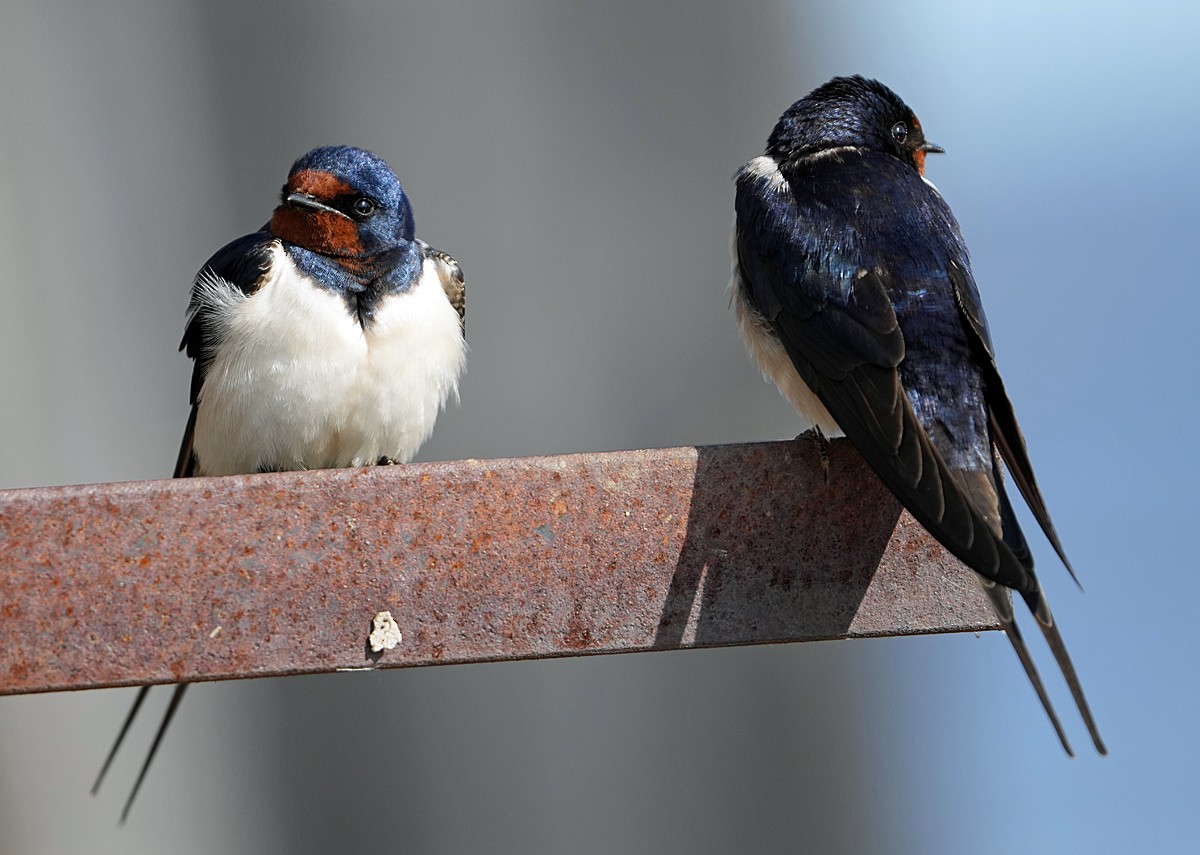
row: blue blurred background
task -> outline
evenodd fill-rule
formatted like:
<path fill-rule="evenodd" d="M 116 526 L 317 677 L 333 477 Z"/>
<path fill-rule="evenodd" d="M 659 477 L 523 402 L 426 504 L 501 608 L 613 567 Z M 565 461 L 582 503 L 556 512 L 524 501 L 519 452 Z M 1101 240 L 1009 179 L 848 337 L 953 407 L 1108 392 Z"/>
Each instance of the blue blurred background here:
<path fill-rule="evenodd" d="M 459 407 L 446 413 L 421 459 L 484 457 L 788 438 L 797 432 L 795 417 L 744 356 L 726 299 L 734 170 L 761 151 L 778 114 L 833 74 L 866 73 L 897 89 L 948 155 L 930 160 L 928 173 L 954 208 L 971 247 L 1000 359 L 1049 503 L 1088 593 L 1081 594 L 1038 541 L 1042 575 L 1113 755 L 1096 758 L 1056 674 L 1049 685 L 1081 757 L 1065 759 L 1005 639 L 997 634 L 640 655 L 200 685 L 189 694 L 127 828 L 114 823 L 160 707 L 150 711 L 99 799 L 86 793 L 133 690 L 0 698 L 0 852 L 320 853 L 372 849 L 450 852 L 1183 852 L 1197 847 L 1200 684 L 1194 630 L 1198 412 L 1194 368 L 1200 300 L 1198 7 L 1193 3 L 717 2 L 297 3 L 7 0 L 0 11 L 0 249 L 0 488 L 169 476 L 186 413 L 189 361 L 176 353 L 191 276 L 217 246 L 264 223 L 293 158 L 315 145 L 342 141 L 374 149 L 396 168 L 415 206 L 418 235 L 461 260 L 470 294 L 472 360 Z"/>

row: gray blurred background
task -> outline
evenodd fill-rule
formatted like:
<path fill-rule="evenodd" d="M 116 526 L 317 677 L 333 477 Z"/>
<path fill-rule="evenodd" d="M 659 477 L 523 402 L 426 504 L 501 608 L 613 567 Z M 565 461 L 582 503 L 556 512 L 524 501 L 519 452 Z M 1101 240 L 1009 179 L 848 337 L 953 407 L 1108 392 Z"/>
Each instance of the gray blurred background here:
<path fill-rule="evenodd" d="M 651 852 L 1181 852 L 1195 846 L 1200 678 L 1195 651 L 1197 465 L 1195 355 L 1200 229 L 1196 212 L 1200 14 L 1193 3 L 931 3 L 886 6 L 860 2 L 297 3 L 5 0 L 0 5 L 0 249 L 0 488 L 167 477 L 186 415 L 189 362 L 176 352 L 191 277 L 215 248 L 265 222 L 293 158 L 319 143 L 368 146 L 396 168 L 414 204 L 418 236 L 459 258 L 469 283 L 471 363 L 459 406 L 444 415 L 421 460 L 503 456 L 789 438 L 795 418 L 744 356 L 726 300 L 734 170 L 760 152 L 779 112 L 833 74 L 867 73 L 896 88 L 949 153 L 928 167 L 965 229 L 1006 377 L 1055 519 L 1088 591 L 1081 596 L 1039 540 L 1042 573 L 1113 755 L 1096 759 L 1056 675 L 1049 683 L 1082 757 L 1067 761 L 1004 639 L 996 634 L 596 658 L 198 685 L 189 695 L 126 828 L 115 821 L 167 692 L 160 690 L 99 799 L 86 793 L 134 690 L 0 698 L 0 853 Z"/>

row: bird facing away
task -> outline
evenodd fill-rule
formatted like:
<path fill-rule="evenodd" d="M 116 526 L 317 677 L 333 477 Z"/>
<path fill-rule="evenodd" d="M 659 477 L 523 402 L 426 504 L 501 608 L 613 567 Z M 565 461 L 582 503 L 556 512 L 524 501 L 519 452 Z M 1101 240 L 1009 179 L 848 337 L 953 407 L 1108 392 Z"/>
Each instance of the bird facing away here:
<path fill-rule="evenodd" d="M 856 76 L 835 78 L 791 106 L 776 123 L 764 153 L 737 172 L 731 294 L 742 336 L 759 368 L 820 435 L 847 436 L 886 485 L 932 535 L 976 573 L 1068 755 L 1072 751 L 1015 621 L 1010 589 L 1022 597 L 1046 638 L 1099 754 L 1107 753 L 1034 570 L 1031 554 L 1005 490 L 1001 461 L 1072 577 L 1074 573 L 1053 526 L 995 361 L 989 330 L 959 225 L 941 195 L 924 177 L 925 155 L 944 151 L 926 140 L 914 112 L 884 84 Z"/>
<path fill-rule="evenodd" d="M 195 362 L 191 385 L 191 408 L 174 475 L 184 477 L 407 463 L 430 434 L 439 413 L 457 389 L 466 364 L 464 280 L 456 260 L 415 238 L 412 209 L 396 175 L 384 161 L 365 149 L 331 145 L 312 150 L 294 162 L 270 222 L 259 231 L 234 240 L 211 257 L 194 279 L 182 347 Z M 188 684 L 179 684 L 121 816 L 123 823 Z M 143 686 L 92 789 L 95 794 L 147 692 Z"/>

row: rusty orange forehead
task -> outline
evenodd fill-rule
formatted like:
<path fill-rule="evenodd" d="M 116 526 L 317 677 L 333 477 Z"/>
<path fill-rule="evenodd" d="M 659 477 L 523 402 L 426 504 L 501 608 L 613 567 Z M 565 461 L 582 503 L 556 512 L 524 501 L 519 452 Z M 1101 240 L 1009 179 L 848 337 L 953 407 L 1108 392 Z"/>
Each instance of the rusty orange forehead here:
<path fill-rule="evenodd" d="M 289 192 L 305 193 L 319 199 L 330 199 L 343 195 L 354 194 L 354 188 L 342 179 L 328 172 L 319 170 L 303 170 L 289 176 L 287 187 Z"/>

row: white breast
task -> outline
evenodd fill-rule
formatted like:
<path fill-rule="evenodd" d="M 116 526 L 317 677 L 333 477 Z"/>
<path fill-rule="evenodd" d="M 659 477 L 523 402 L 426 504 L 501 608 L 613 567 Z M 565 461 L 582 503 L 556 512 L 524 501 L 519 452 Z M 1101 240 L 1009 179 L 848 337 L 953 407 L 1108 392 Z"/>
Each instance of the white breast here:
<path fill-rule="evenodd" d="M 465 368 L 466 348 L 457 314 L 445 296 L 433 261 L 426 260 L 419 280 L 406 292 L 385 297 L 376 311 L 374 322 L 365 331 L 349 312 L 341 296 L 314 284 L 299 272 L 281 247 L 275 246 L 269 279 L 250 297 L 222 283 L 201 290 L 202 311 L 209 312 L 220 344 L 200 392 L 194 446 L 200 474 L 210 475 L 254 472 L 264 468 L 287 470 L 371 465 L 383 457 L 407 463 L 430 434 L 439 412 L 451 395 L 457 396 L 457 384 Z"/>

